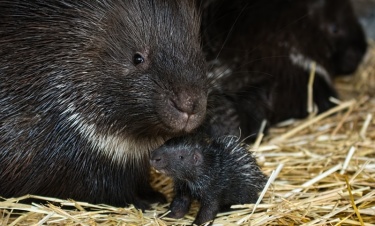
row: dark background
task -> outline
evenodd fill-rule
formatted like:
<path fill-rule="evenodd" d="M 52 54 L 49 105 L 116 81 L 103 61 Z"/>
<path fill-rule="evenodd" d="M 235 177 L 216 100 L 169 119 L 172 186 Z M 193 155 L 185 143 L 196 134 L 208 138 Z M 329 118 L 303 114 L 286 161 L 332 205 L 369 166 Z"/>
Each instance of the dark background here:
<path fill-rule="evenodd" d="M 360 22 L 363 26 L 368 37 L 373 39 L 374 41 L 375 39 L 375 0 L 352 0 L 355 10 L 359 18 Z"/>

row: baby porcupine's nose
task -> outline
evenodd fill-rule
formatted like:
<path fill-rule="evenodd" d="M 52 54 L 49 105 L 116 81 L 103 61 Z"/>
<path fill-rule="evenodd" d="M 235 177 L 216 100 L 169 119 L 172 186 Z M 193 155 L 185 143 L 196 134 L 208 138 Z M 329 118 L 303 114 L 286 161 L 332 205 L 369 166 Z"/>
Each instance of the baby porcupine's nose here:
<path fill-rule="evenodd" d="M 151 166 L 158 170 L 166 166 L 165 161 L 163 161 L 163 159 L 161 155 L 159 154 L 157 150 L 156 150 L 152 152 L 150 158 L 150 162 Z"/>

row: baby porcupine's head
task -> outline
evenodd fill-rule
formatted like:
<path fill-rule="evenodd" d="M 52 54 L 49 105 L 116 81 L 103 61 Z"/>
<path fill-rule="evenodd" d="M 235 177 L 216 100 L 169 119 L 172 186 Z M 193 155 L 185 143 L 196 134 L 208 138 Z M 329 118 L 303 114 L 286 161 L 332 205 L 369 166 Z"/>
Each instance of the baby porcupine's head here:
<path fill-rule="evenodd" d="M 199 174 L 200 169 L 203 163 L 204 159 L 202 152 L 203 147 L 200 142 L 194 142 L 195 139 L 191 139 L 187 137 L 181 137 L 177 138 L 174 138 L 168 141 L 163 145 L 157 149 L 151 152 L 151 156 L 150 161 L 151 165 L 157 170 L 173 178 L 181 180 L 194 180 Z"/>

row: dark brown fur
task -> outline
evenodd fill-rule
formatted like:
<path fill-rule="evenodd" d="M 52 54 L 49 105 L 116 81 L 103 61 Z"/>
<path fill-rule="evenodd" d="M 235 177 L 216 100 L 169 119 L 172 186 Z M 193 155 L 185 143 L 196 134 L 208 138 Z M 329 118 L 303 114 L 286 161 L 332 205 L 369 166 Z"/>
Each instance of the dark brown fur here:
<path fill-rule="evenodd" d="M 123 206 L 131 203 L 140 208 L 147 208 L 150 202 L 165 201 L 164 197 L 149 186 L 149 151 L 163 143 L 165 139 L 190 132 L 200 125 L 205 116 L 207 87 L 204 59 L 201 52 L 199 37 L 199 19 L 192 0 L 144 0 L 80 1 L 71 0 L 31 1 L 25 0 L 7 1 L 0 1 L 0 196 L 8 197 L 33 194 Z"/>

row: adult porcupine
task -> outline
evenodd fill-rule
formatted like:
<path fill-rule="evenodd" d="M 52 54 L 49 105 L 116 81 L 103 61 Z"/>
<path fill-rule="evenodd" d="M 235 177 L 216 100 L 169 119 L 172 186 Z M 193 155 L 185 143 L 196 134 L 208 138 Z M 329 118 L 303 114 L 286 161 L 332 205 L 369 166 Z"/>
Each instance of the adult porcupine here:
<path fill-rule="evenodd" d="M 27 193 L 116 205 L 134 204 L 140 208 L 147 208 L 150 202 L 165 201 L 164 197 L 149 186 L 149 150 L 155 148 L 171 137 L 190 132 L 200 125 L 205 116 L 207 93 L 206 70 L 199 39 L 199 17 L 191 0 L 123 0 L 85 1 L 67 0 L 36 1 L 20 0 L 10 1 L 4 0 L 0 2 L 0 196 L 6 197 L 23 195 Z"/>

